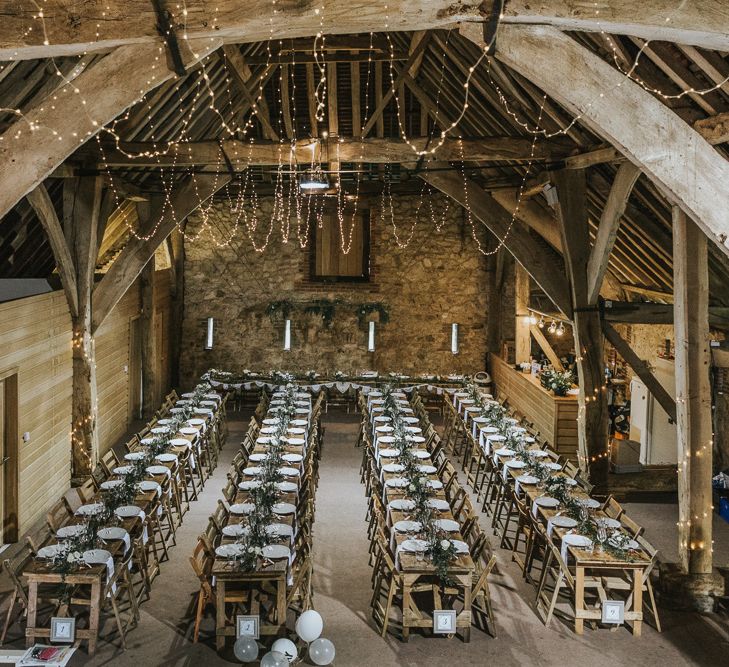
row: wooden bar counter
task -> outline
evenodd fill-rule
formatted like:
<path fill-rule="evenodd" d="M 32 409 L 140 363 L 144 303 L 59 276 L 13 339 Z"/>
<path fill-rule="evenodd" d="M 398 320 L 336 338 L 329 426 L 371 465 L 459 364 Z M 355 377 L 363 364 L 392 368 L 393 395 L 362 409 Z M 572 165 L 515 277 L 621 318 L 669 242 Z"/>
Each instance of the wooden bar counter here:
<path fill-rule="evenodd" d="M 557 452 L 573 459 L 577 458 L 578 438 L 577 424 L 578 408 L 577 395 L 558 397 L 543 388 L 538 378 L 530 373 L 521 373 L 497 355 L 490 354 L 491 373 L 497 396 L 506 398 L 511 406 L 532 421 L 540 434 Z"/>

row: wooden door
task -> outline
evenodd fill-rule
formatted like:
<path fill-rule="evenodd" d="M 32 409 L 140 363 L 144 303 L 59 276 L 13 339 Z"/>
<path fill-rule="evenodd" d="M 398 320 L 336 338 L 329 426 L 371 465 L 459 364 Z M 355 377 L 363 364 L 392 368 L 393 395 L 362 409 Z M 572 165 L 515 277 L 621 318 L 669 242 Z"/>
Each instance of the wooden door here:
<path fill-rule="evenodd" d="M 18 426 L 18 378 L 17 373 L 5 374 L 0 381 L 0 504 L 0 514 L 2 537 L 3 544 L 18 542 L 18 443 L 19 439 Z"/>

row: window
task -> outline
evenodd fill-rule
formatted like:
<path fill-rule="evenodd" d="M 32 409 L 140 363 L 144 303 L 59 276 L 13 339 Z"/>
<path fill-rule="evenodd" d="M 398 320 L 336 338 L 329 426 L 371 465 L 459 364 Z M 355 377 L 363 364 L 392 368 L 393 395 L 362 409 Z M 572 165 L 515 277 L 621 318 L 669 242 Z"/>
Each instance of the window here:
<path fill-rule="evenodd" d="M 313 226 L 313 243 L 311 243 L 311 280 L 326 282 L 365 282 L 369 280 L 370 266 L 370 212 L 366 210 L 360 211 L 353 217 L 351 213 L 345 212 L 341 230 L 336 210 L 323 212 L 321 227 L 315 222 Z M 341 248 L 349 245 L 349 251 L 346 255 Z"/>

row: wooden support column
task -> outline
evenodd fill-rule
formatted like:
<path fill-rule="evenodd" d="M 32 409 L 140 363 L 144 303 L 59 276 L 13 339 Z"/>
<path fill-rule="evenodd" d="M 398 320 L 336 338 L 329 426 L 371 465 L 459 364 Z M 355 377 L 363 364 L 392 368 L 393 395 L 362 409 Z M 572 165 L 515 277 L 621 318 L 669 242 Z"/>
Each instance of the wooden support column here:
<path fill-rule="evenodd" d="M 98 234 L 102 187 L 102 179 L 97 176 L 64 180 L 64 232 L 76 272 L 78 310 L 72 321 L 73 340 L 72 347 L 72 453 L 74 478 L 82 478 L 89 475 L 98 462 L 98 407 L 95 350 L 95 344 L 92 332 L 92 305 L 91 301 L 94 273 L 98 249 Z"/>
<path fill-rule="evenodd" d="M 579 400 L 578 427 L 580 467 L 588 472 L 590 480 L 600 491 L 605 492 L 607 487 L 609 463 L 608 458 L 608 414 L 604 378 L 603 339 L 598 308 L 589 304 L 587 267 L 590 255 L 589 232 L 586 203 L 586 177 L 583 169 L 557 171 L 553 176 L 558 192 L 557 212 L 561 223 L 565 263 L 570 284 L 573 314 L 573 331 L 579 381 Z"/>
<path fill-rule="evenodd" d="M 170 349 L 169 354 L 171 369 L 171 376 L 170 380 L 172 387 L 180 387 L 179 369 L 180 365 L 181 335 L 184 312 L 184 237 L 180 229 L 175 229 L 167 239 L 173 271 L 173 281 L 171 287 L 171 301 Z"/>
<path fill-rule="evenodd" d="M 519 262 L 515 262 L 515 361 L 517 364 L 529 362 L 531 347 L 529 313 L 528 309 L 530 293 L 530 278 L 528 273 Z"/>
<path fill-rule="evenodd" d="M 712 440 L 709 331 L 708 318 L 708 256 L 706 235 L 677 207 L 673 208 L 674 316 L 676 369 L 679 511 L 679 552 L 682 569 L 690 575 L 706 575 L 712 572 Z"/>
<path fill-rule="evenodd" d="M 154 286 L 155 258 L 153 254 L 140 274 L 141 307 L 140 320 L 141 335 L 142 389 L 143 400 L 142 405 L 143 418 L 148 419 L 153 415 L 158 404 L 157 390 L 159 386 L 158 377 L 157 343 L 155 334 L 154 309 L 155 292 Z"/>
<path fill-rule="evenodd" d="M 487 269 L 489 276 L 487 335 L 487 349 L 490 354 L 501 355 L 501 291 L 503 283 L 505 256 L 505 250 L 501 247 L 496 253 L 487 256 Z"/>

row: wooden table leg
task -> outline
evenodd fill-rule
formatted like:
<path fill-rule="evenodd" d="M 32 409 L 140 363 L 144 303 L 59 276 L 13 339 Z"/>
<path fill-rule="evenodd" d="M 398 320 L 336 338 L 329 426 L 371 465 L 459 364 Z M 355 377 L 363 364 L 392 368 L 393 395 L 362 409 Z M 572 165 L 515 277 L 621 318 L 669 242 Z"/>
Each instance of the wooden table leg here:
<path fill-rule="evenodd" d="M 406 575 L 403 578 L 403 590 L 402 613 L 403 620 L 402 621 L 402 641 L 407 642 L 409 641 L 409 627 L 406 620 L 409 613 L 411 602 L 411 583 Z"/>
<path fill-rule="evenodd" d="M 584 626 L 584 619 L 579 616 L 580 612 L 584 611 L 584 582 L 585 572 L 583 567 L 577 566 L 575 572 L 575 632 L 578 634 L 583 634 Z"/>
<path fill-rule="evenodd" d="M 642 613 L 643 605 L 642 601 L 643 585 L 643 571 L 637 568 L 633 569 L 633 611 L 640 616 L 633 622 L 633 632 L 634 636 L 641 636 L 642 628 Z"/>
<path fill-rule="evenodd" d="M 102 592 L 101 579 L 99 579 L 91 585 L 89 618 L 89 633 L 88 646 L 89 656 L 95 653 L 98 636 L 100 609 L 102 602 L 101 598 Z"/>
<path fill-rule="evenodd" d="M 464 590 L 463 607 L 462 614 L 467 614 L 472 620 L 472 579 L 470 575 L 464 578 L 464 582 L 463 586 Z M 465 643 L 470 643 L 471 627 L 470 623 L 469 626 L 463 630 L 463 639 Z"/>
<path fill-rule="evenodd" d="M 287 575 L 284 573 L 282 577 L 277 580 L 277 613 L 276 621 L 280 629 L 284 627 L 286 622 L 286 599 Z"/>
<path fill-rule="evenodd" d="M 226 622 L 225 609 L 225 597 L 226 593 L 225 588 L 225 581 L 219 579 L 217 580 L 216 603 L 216 648 L 218 652 L 222 651 L 225 647 L 225 626 Z"/>
<path fill-rule="evenodd" d="M 34 580 L 29 580 L 28 599 L 27 620 L 26 627 L 26 646 L 29 647 L 35 643 L 35 631 L 37 611 L 37 602 L 38 582 Z"/>

